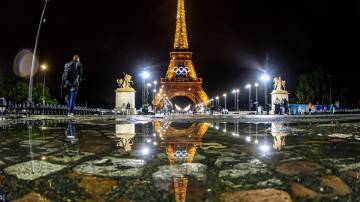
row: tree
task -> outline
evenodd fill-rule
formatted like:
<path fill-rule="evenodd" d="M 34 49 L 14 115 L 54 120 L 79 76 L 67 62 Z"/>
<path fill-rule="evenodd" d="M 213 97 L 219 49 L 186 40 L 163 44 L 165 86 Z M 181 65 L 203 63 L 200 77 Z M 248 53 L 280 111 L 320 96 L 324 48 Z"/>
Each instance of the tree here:
<path fill-rule="evenodd" d="M 325 71 L 321 70 L 314 70 L 314 71 L 300 75 L 298 81 L 298 85 L 296 91 L 296 95 L 300 103 L 312 103 L 329 104 L 330 85 L 329 84 L 328 74 Z"/>
<path fill-rule="evenodd" d="M 0 87 L 0 97 L 3 97 L 10 101 L 14 103 L 22 103 L 27 101 L 28 97 L 28 86 L 27 82 L 21 79 L 13 77 L 9 77 L 11 78 L 6 79 Z M 33 101 L 36 102 L 42 102 L 43 96 L 42 91 L 43 93 L 43 84 L 36 83 L 33 87 Z M 52 104 L 56 104 L 58 100 L 51 98 L 51 96 L 49 90 L 49 88 L 45 87 L 44 90 L 44 99 L 46 103 Z"/>

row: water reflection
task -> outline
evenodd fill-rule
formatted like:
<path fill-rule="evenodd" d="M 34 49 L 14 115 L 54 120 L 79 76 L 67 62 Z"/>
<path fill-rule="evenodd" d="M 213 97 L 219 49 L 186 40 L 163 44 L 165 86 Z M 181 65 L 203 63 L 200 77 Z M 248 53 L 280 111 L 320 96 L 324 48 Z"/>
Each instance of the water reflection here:
<path fill-rule="evenodd" d="M 210 123 L 201 123 L 181 124 L 166 122 L 155 121 L 153 123 L 155 131 L 158 133 L 161 139 L 160 147 L 164 150 L 167 156 L 170 165 L 175 167 L 176 165 L 180 165 L 184 163 L 193 163 L 196 153 L 197 148 L 200 146 L 203 137 L 206 133 L 209 127 Z M 172 176 L 173 189 L 175 193 L 175 198 L 177 202 L 182 202 L 186 201 L 186 196 L 188 184 L 188 177 L 185 175 L 192 171 L 186 170 L 183 171 Z M 165 187 L 158 184 L 157 187 Z"/>
<path fill-rule="evenodd" d="M 290 131 L 290 128 L 285 125 L 285 124 L 280 122 L 276 122 L 271 124 L 271 134 L 273 137 L 273 147 L 274 149 L 279 151 L 283 149 L 283 148 L 286 144 L 285 139 L 286 135 L 287 137 Z"/>
<path fill-rule="evenodd" d="M 135 129 L 135 124 L 116 124 L 116 136 L 118 140 L 117 146 L 122 150 L 126 152 L 131 151 L 134 143 L 134 138 L 136 134 Z"/>
<path fill-rule="evenodd" d="M 73 144 L 77 142 L 76 131 L 75 124 L 74 126 L 73 120 L 68 120 L 67 127 L 65 131 L 65 133 L 67 140 L 69 140 L 71 144 Z"/>

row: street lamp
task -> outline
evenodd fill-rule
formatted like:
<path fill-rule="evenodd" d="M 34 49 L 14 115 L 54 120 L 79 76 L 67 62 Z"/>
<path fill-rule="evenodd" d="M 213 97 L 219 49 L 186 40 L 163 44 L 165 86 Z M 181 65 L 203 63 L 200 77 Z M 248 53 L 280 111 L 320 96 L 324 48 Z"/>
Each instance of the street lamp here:
<path fill-rule="evenodd" d="M 256 96 L 256 103 L 255 101 L 256 105 L 256 109 L 255 110 L 257 111 L 259 103 L 258 100 L 258 90 L 259 84 L 257 82 L 253 85 L 255 86 Z"/>
<path fill-rule="evenodd" d="M 252 106 L 251 95 L 251 91 L 252 85 L 250 84 L 248 84 L 244 87 L 247 88 L 249 91 L 249 111 L 251 111 Z"/>
<path fill-rule="evenodd" d="M 227 94 L 225 92 L 223 95 L 225 103 L 225 108 L 224 108 L 226 111 L 227 107 Z"/>
<path fill-rule="evenodd" d="M 157 90 L 157 86 L 158 82 L 155 80 L 153 81 L 154 89 Z"/>
<path fill-rule="evenodd" d="M 260 76 L 260 80 L 264 83 L 264 94 L 265 104 L 264 108 L 266 112 L 266 114 L 269 114 L 268 109 L 268 105 L 267 90 L 267 83 L 270 79 L 270 76 L 265 72 Z"/>
<path fill-rule="evenodd" d="M 148 71 L 144 70 L 141 74 L 142 78 L 143 78 L 143 82 L 142 97 L 142 103 L 143 105 L 148 104 L 147 93 L 146 80 L 150 77 L 150 73 Z"/>
<path fill-rule="evenodd" d="M 43 83 L 42 98 L 42 102 L 44 106 L 45 104 L 45 98 L 44 96 L 45 90 L 46 74 L 46 70 L 48 69 L 48 65 L 47 64 L 43 64 L 42 66 L 41 64 L 41 69 L 43 72 Z"/>
<path fill-rule="evenodd" d="M 219 109 L 219 96 L 216 96 L 215 100 L 216 98 L 216 108 Z"/>
<path fill-rule="evenodd" d="M 232 94 L 234 94 L 234 111 L 237 111 L 237 96 L 236 89 L 234 89 L 233 91 L 232 89 Z"/>
<path fill-rule="evenodd" d="M 32 97 L 33 83 L 33 79 L 35 66 L 35 62 L 38 45 L 41 28 L 42 25 L 44 21 L 45 12 L 47 7 L 47 5 L 50 0 L 45 0 L 45 3 L 42 12 L 38 28 L 35 42 L 32 59 L 30 74 L 29 85 L 28 98 L 28 102 L 31 103 L 32 103 Z"/>

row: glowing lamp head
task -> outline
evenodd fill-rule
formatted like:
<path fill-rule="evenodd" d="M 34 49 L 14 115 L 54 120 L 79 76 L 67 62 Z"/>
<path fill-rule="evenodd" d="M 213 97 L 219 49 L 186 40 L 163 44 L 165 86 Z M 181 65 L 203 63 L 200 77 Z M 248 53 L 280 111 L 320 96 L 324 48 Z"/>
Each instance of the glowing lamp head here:
<path fill-rule="evenodd" d="M 257 87 L 260 85 L 257 83 L 255 83 L 254 86 Z"/>
<path fill-rule="evenodd" d="M 152 83 L 155 85 L 157 85 L 158 82 L 156 80 Z"/>
<path fill-rule="evenodd" d="M 151 83 L 147 83 L 147 87 L 151 87 L 152 86 Z"/>
<path fill-rule="evenodd" d="M 223 97 L 227 97 L 227 94 L 225 93 L 224 92 Z"/>
<path fill-rule="evenodd" d="M 270 76 L 266 73 L 264 73 L 260 76 L 260 80 L 264 82 L 266 82 L 270 80 Z"/>
<path fill-rule="evenodd" d="M 219 100 L 219 96 L 215 96 L 217 97 L 214 99 Z"/>
<path fill-rule="evenodd" d="M 147 71 L 143 71 L 141 75 L 144 79 L 146 79 L 150 77 L 150 73 Z"/>
<path fill-rule="evenodd" d="M 245 87 L 245 88 L 249 89 L 253 86 L 251 84 L 247 84 Z"/>

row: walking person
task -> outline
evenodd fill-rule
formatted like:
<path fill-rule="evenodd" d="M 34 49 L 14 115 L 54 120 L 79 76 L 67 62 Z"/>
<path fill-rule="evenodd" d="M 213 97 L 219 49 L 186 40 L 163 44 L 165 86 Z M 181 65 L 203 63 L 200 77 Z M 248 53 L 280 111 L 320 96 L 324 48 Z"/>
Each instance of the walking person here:
<path fill-rule="evenodd" d="M 72 117 L 74 115 L 74 111 L 77 93 L 79 88 L 80 83 L 83 79 L 82 75 L 83 73 L 82 63 L 80 61 L 80 56 L 76 54 L 73 58 L 73 60 L 65 64 L 64 71 L 62 78 L 62 88 L 64 89 L 66 96 L 66 100 L 68 108 L 68 116 Z"/>

